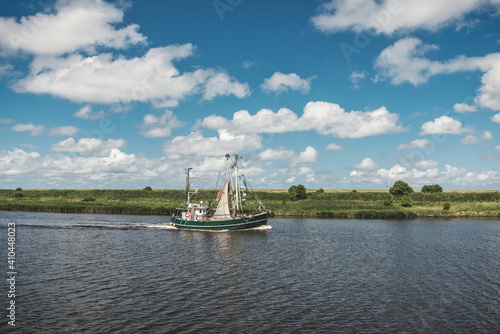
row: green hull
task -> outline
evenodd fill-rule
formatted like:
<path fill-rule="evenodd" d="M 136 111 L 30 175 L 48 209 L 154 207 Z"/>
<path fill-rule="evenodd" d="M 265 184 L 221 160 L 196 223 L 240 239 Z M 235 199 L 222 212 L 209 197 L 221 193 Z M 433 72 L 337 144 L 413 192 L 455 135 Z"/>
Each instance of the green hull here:
<path fill-rule="evenodd" d="M 176 228 L 180 229 L 203 230 L 211 231 L 232 230 L 242 230 L 254 228 L 262 226 L 267 225 L 268 218 L 269 212 L 263 212 L 250 217 L 245 217 L 228 220 L 218 221 L 203 221 L 205 222 L 196 221 L 182 220 L 181 218 L 172 216 L 171 220 L 171 224 Z"/>

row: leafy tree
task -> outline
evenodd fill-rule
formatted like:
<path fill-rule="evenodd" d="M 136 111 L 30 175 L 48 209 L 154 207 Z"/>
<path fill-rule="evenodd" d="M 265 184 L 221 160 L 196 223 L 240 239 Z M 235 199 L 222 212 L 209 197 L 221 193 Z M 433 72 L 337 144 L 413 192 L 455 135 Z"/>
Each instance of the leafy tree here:
<path fill-rule="evenodd" d="M 288 190 L 289 195 L 291 200 L 295 201 L 308 198 L 307 197 L 306 188 L 302 185 L 299 184 L 298 186 L 292 185 Z"/>
<path fill-rule="evenodd" d="M 19 187 L 14 190 L 16 191 L 22 191 L 22 188 Z"/>
<path fill-rule="evenodd" d="M 438 184 L 434 184 L 436 185 L 424 185 L 421 190 L 424 193 L 434 193 L 443 192 L 443 191 L 442 187 Z"/>
<path fill-rule="evenodd" d="M 323 194 L 325 192 L 323 188 L 321 188 L 317 190 L 316 193 L 319 194 Z"/>
<path fill-rule="evenodd" d="M 400 205 L 404 207 L 410 207 L 412 206 L 411 199 L 408 194 L 407 194 L 403 196 L 401 200 Z"/>
<path fill-rule="evenodd" d="M 149 186 L 147 186 L 142 190 L 147 191 L 152 191 L 152 188 Z"/>
<path fill-rule="evenodd" d="M 293 185 L 288 189 L 288 193 L 291 200 L 297 200 L 296 195 L 297 197 L 297 186 L 295 185 Z"/>
<path fill-rule="evenodd" d="M 393 195 L 389 193 L 384 196 L 383 203 L 386 206 L 392 206 L 393 204 Z"/>
<path fill-rule="evenodd" d="M 451 204 L 447 202 L 448 203 L 444 203 L 443 206 L 443 210 L 446 211 L 450 210 L 451 206 Z"/>
<path fill-rule="evenodd" d="M 396 181 L 389 191 L 393 196 L 400 196 L 409 194 L 414 192 L 413 188 L 409 186 L 406 182 L 399 180 L 401 181 Z"/>

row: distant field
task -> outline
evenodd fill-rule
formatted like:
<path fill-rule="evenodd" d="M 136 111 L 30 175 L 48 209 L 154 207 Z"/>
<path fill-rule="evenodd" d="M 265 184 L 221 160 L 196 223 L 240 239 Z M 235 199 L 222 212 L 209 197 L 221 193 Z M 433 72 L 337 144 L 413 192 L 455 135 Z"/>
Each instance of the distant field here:
<path fill-rule="evenodd" d="M 261 191 L 275 193 L 283 193 L 281 192 L 287 193 L 289 189 L 258 189 L 258 191 Z M 353 189 L 325 189 L 323 190 L 327 193 L 348 192 L 353 192 Z M 388 190 L 376 190 L 360 189 L 362 190 L 356 189 L 357 192 L 388 192 Z M 308 189 L 307 192 L 309 193 L 313 193 L 317 191 L 319 189 Z"/>
<path fill-rule="evenodd" d="M 368 192 L 374 192 L 387 193 L 390 191 L 387 189 L 324 189 L 325 193 L 337 193 L 354 192 L 352 191 L 365 193 Z M 445 190 L 442 192 L 449 193 L 481 193 L 500 192 L 500 190 Z M 288 189 L 260 189 L 257 191 L 274 192 L 280 193 L 283 192 L 288 192 Z M 307 189 L 307 193 L 314 193 L 319 189 Z M 420 190 L 415 190 L 416 193 L 420 192 Z"/>
<path fill-rule="evenodd" d="M 344 218 L 400 218 L 425 217 L 500 217 L 500 191 L 446 191 L 442 193 L 432 194 L 417 192 L 411 194 L 411 207 L 402 207 L 400 198 L 395 197 L 392 205 L 384 205 L 384 197 L 388 194 L 388 190 L 327 190 L 323 193 L 318 193 L 314 190 L 309 190 L 307 199 L 296 201 L 290 200 L 287 190 L 281 189 L 255 190 L 255 192 L 268 210 L 275 216 L 285 217 L 290 216 Z M 138 214 L 169 215 L 185 202 L 185 190 L 69 190 L 35 189 L 33 190 L 0 190 L 0 210 L 83 213 Z M 218 190 L 202 190 L 192 197 L 192 202 L 214 202 Z M 260 205 L 248 196 L 248 207 L 256 208 Z M 444 210 L 443 206 L 446 202 L 450 204 L 450 210 Z"/>

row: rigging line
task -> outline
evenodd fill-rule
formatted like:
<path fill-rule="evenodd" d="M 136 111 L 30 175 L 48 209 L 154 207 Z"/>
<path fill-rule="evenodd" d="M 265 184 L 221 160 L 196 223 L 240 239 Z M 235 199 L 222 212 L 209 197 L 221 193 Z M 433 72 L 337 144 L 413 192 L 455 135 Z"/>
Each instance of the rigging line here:
<path fill-rule="evenodd" d="M 259 198 L 256 193 L 250 185 L 250 184 L 247 183 L 249 188 L 250 188 L 251 191 L 254 196 L 254 197 L 261 206 L 266 210 L 268 209 L 264 206 L 264 205 Z"/>
<path fill-rule="evenodd" d="M 247 189 L 248 188 L 249 188 L 251 193 L 252 193 L 254 197 L 260 205 L 261 206 L 266 210 L 268 210 L 267 209 L 261 201 L 254 190 L 251 186 L 248 181 L 244 176 L 244 175 L 242 172 L 243 177 L 243 178 L 246 182 Z M 241 171 L 244 172 L 244 169 L 241 167 L 240 166 Z"/>
<path fill-rule="evenodd" d="M 218 185 L 220 177 L 220 175 L 222 171 L 219 171 L 217 180 L 216 184 L 215 189 L 218 189 Z"/>

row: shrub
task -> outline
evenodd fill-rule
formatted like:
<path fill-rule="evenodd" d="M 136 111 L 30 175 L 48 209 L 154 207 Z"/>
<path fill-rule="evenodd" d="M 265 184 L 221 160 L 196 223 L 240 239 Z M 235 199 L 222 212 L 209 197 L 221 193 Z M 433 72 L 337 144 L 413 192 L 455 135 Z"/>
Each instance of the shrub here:
<path fill-rule="evenodd" d="M 393 204 L 393 195 L 389 193 L 384 196 L 383 203 L 386 206 L 392 206 Z"/>
<path fill-rule="evenodd" d="M 434 184 L 436 185 L 424 185 L 421 190 L 424 193 L 436 193 L 443 192 L 443 191 L 442 187 L 438 184 Z"/>
<path fill-rule="evenodd" d="M 14 190 L 16 191 L 22 191 L 22 188 L 19 187 Z"/>
<path fill-rule="evenodd" d="M 152 188 L 149 186 L 147 186 L 142 190 L 147 191 L 152 191 Z"/>
<path fill-rule="evenodd" d="M 316 193 L 319 194 L 323 194 L 325 192 L 323 188 L 321 188 L 317 190 Z"/>
<path fill-rule="evenodd" d="M 411 199 L 407 194 L 403 196 L 401 200 L 400 205 L 404 207 L 410 207 L 412 206 Z"/>
<path fill-rule="evenodd" d="M 413 188 L 411 188 L 406 182 L 399 180 L 401 181 L 396 181 L 389 191 L 393 196 L 401 196 L 409 194 L 414 192 Z"/>
<path fill-rule="evenodd" d="M 446 211 L 450 210 L 451 206 L 451 204 L 447 202 L 448 203 L 444 203 L 443 206 L 443 210 Z"/>
<path fill-rule="evenodd" d="M 289 196 L 291 200 L 296 201 L 302 199 L 306 199 L 307 197 L 306 188 L 302 185 L 299 184 L 298 186 L 292 185 L 288 190 Z"/>
<path fill-rule="evenodd" d="M 96 199 L 92 197 L 86 197 L 81 201 L 86 202 L 91 202 L 96 201 Z"/>
<path fill-rule="evenodd" d="M 13 197 L 16 198 L 20 198 L 24 197 L 24 194 L 17 192 L 19 193 L 14 193 Z"/>

